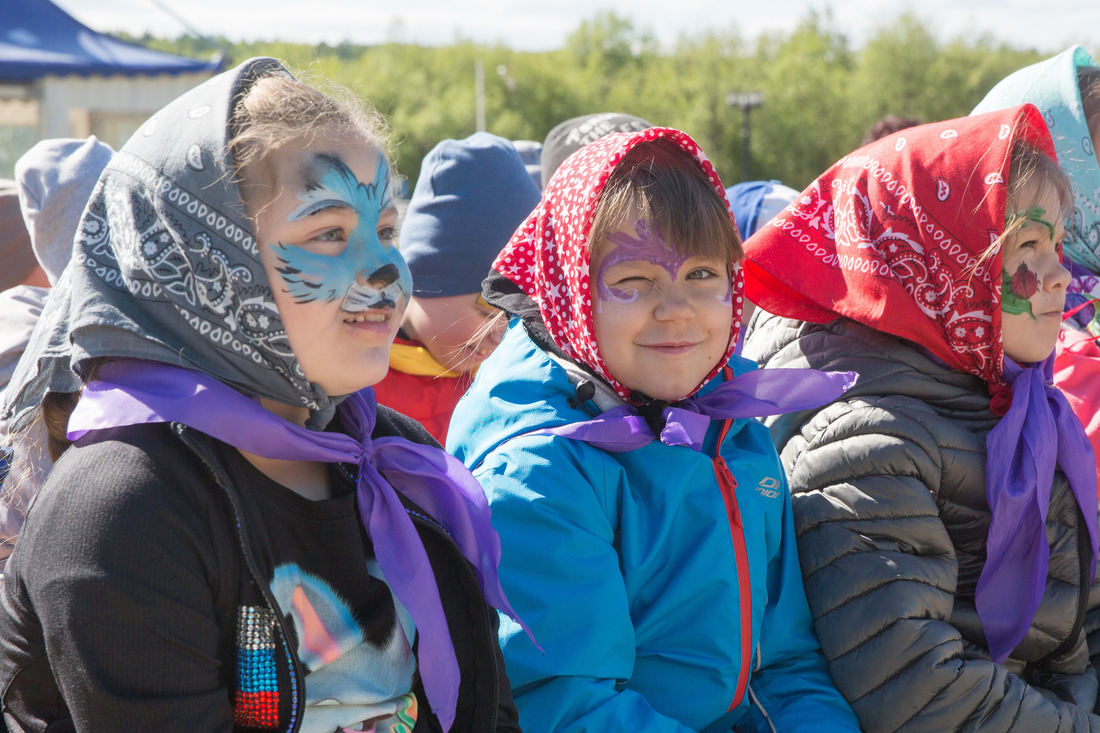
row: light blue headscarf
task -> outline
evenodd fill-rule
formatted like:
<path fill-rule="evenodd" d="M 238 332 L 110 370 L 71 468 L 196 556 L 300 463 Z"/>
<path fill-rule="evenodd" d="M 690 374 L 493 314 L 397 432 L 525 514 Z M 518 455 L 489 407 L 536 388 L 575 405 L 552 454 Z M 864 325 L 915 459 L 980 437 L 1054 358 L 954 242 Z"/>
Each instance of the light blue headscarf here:
<path fill-rule="evenodd" d="M 1072 222 L 1068 222 L 1064 246 L 1071 258 L 1095 273 L 1100 273 L 1100 169 L 1083 109 L 1078 79 L 1078 68 L 1098 66 L 1091 55 L 1081 46 L 1074 46 L 1055 56 L 1017 71 L 998 83 L 975 108 L 971 114 L 978 114 L 1027 103 L 1034 104 L 1041 112 L 1054 140 L 1060 165 L 1071 178 L 1075 201 L 1075 210 Z"/>

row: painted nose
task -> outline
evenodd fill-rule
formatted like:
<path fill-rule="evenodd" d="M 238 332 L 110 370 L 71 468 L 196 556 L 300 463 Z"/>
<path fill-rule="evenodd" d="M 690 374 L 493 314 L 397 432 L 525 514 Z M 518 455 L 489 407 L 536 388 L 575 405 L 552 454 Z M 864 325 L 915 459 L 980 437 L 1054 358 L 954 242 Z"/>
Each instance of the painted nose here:
<path fill-rule="evenodd" d="M 400 275 L 397 267 L 391 263 L 375 270 L 368 275 L 360 272 L 356 279 L 357 284 L 364 286 L 368 286 L 379 290 L 397 281 Z"/>

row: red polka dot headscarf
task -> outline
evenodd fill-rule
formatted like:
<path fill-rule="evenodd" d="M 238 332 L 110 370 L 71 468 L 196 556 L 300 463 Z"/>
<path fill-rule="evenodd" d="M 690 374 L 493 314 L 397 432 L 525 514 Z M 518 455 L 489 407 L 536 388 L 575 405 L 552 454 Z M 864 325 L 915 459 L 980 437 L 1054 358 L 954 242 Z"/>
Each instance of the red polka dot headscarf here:
<path fill-rule="evenodd" d="M 612 173 L 627 154 L 640 144 L 660 138 L 672 141 L 698 162 L 706 177 L 729 210 L 724 188 L 712 165 L 696 143 L 686 133 L 668 128 L 650 128 L 642 131 L 614 133 L 584 146 L 567 158 L 547 185 L 541 202 L 520 227 L 492 265 L 492 269 L 509 279 L 537 303 L 543 320 L 554 343 L 569 357 L 589 367 L 608 381 L 621 397 L 628 399 L 631 391 L 610 374 L 601 357 L 595 338 L 590 280 L 588 238 L 599 199 Z M 694 390 L 692 395 L 718 373 L 734 350 L 741 325 L 744 300 L 740 262 L 732 262 L 730 272 L 734 314 L 726 354 Z M 731 226 L 736 226 L 730 211 Z"/>
<path fill-rule="evenodd" d="M 1001 254 L 982 262 L 982 255 L 1004 230 L 1007 183 L 1013 145 L 1020 138 L 1055 158 L 1052 139 L 1036 107 L 1026 105 L 1006 110 L 909 128 L 870 144 L 841 159 L 811 184 L 789 207 L 745 242 L 747 291 L 753 302 L 771 313 L 822 324 L 842 315 L 879 330 L 922 344 L 952 366 L 985 379 L 1002 410 L 1007 395 L 1001 336 Z"/>

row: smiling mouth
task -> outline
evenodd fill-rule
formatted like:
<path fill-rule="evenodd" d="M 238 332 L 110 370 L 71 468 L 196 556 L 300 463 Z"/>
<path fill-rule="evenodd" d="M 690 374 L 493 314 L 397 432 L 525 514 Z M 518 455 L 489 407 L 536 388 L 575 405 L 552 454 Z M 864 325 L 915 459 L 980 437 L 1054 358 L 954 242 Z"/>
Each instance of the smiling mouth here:
<path fill-rule="evenodd" d="M 349 315 L 343 319 L 343 323 L 360 323 L 364 322 L 377 323 L 382 323 L 388 320 L 391 312 L 390 309 L 379 308 L 374 310 L 359 312 L 353 315 Z"/>
<path fill-rule="evenodd" d="M 650 344 L 642 344 L 644 348 L 666 353 L 678 353 L 692 349 L 699 344 L 690 341 L 685 343 L 672 343 Z"/>

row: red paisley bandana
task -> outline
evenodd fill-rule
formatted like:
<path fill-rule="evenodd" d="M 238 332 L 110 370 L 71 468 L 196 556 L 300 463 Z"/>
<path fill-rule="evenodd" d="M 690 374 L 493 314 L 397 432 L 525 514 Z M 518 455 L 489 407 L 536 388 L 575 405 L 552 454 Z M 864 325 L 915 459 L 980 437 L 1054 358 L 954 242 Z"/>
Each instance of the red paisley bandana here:
<path fill-rule="evenodd" d="M 746 242 L 746 291 L 749 299 L 771 313 L 814 322 L 826 323 L 839 315 L 923 345 L 952 366 L 983 378 L 1000 402 L 1007 398 L 1001 339 L 1001 254 L 978 265 L 978 258 L 1003 231 L 1011 148 L 1016 139 L 1025 139 L 1054 158 L 1054 146 L 1039 112 L 1031 104 L 1007 110 L 910 128 L 870 144 L 841 159 L 808 187 L 788 208 Z"/>
<path fill-rule="evenodd" d="M 724 188 L 712 165 L 696 143 L 685 133 L 670 128 L 650 128 L 643 131 L 611 134 L 585 146 L 566 159 L 548 184 L 540 204 L 527 218 L 497 258 L 492 268 L 513 282 L 538 304 L 543 320 L 555 344 L 571 358 L 590 367 L 607 380 L 623 398 L 628 398 L 631 391 L 610 374 L 601 358 L 594 334 L 587 241 L 598 200 L 611 174 L 626 154 L 640 143 L 662 137 L 673 141 L 696 159 L 728 209 Z M 731 268 L 734 318 L 726 354 L 692 393 L 696 391 L 717 374 L 735 349 L 743 308 L 743 282 L 740 263 L 732 263 Z"/>

